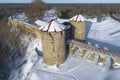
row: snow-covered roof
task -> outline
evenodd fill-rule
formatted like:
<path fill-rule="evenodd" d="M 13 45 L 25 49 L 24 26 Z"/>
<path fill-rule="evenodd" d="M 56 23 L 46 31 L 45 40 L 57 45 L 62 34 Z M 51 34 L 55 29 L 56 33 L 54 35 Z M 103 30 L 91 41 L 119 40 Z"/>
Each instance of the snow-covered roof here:
<path fill-rule="evenodd" d="M 52 20 L 50 21 L 42 26 L 43 27 L 38 28 L 42 31 L 53 32 L 59 32 L 64 30 L 67 29 L 67 26 L 64 25 L 54 20 Z"/>
<path fill-rule="evenodd" d="M 36 20 L 35 23 L 36 24 L 41 27 L 41 26 L 45 24 L 47 22 L 45 22 L 41 20 Z"/>
<path fill-rule="evenodd" d="M 87 19 L 83 16 L 80 14 L 78 15 L 77 15 L 69 19 L 71 21 L 87 21 Z"/>

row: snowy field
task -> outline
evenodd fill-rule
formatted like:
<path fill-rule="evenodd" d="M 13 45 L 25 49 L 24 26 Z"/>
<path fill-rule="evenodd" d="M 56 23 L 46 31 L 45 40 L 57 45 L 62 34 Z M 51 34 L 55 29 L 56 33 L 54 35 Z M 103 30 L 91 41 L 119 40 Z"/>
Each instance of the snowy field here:
<path fill-rule="evenodd" d="M 97 22 L 92 23 L 91 26 L 88 25 L 87 27 L 91 27 L 88 29 L 90 29 L 88 34 L 87 37 L 87 42 L 91 42 L 93 45 L 97 44 L 102 47 L 104 48 L 105 47 L 109 48 L 110 50 L 119 51 L 120 51 L 120 42 L 119 44 L 120 38 L 120 22 L 117 21 L 112 19 L 113 18 L 107 17 L 106 20 L 103 21 L 99 23 Z"/>
<path fill-rule="evenodd" d="M 75 57 L 71 56 L 61 67 L 58 67 L 58 69 L 54 68 L 56 69 L 52 68 L 54 69 L 45 68 L 44 66 L 42 67 L 41 68 L 39 64 L 38 68 L 40 69 L 38 69 L 34 72 L 29 79 L 32 80 L 31 78 L 36 76 L 34 76 L 35 74 L 39 77 L 40 75 L 44 75 L 40 78 L 37 79 L 44 80 L 64 80 L 62 79 L 67 80 L 112 80 L 116 79 L 114 80 L 119 80 L 120 78 L 118 74 L 120 73 L 120 71 L 116 71 L 116 70 L 109 69 L 109 65 L 106 63 L 107 64 L 102 67 L 98 65 L 96 65 L 96 63 L 94 61 L 90 63 L 86 61 L 88 60 L 86 60 L 84 56 L 84 59 L 80 59 L 76 58 L 77 56 Z M 38 70 L 40 71 L 38 74 Z"/>
<path fill-rule="evenodd" d="M 29 53 L 29 56 L 28 57 L 24 57 L 23 60 L 26 59 L 27 61 L 27 63 L 26 63 L 20 67 L 12 71 L 11 76 L 10 75 L 9 80 L 120 80 L 120 75 L 119 77 L 120 71 L 120 69 L 112 67 L 112 62 L 111 58 L 106 58 L 106 62 L 101 65 L 100 66 L 98 62 L 99 58 L 99 56 L 97 53 L 94 60 L 92 61 L 88 61 L 87 58 L 89 54 L 89 52 L 85 52 L 87 53 L 82 57 L 79 57 L 78 55 L 78 51 L 76 51 L 74 55 L 68 57 L 64 63 L 65 64 L 63 64 L 59 66 L 53 65 L 55 66 L 48 66 L 43 63 L 43 57 L 36 54 L 40 53 L 35 50 L 37 46 L 32 43 L 36 43 L 40 45 L 41 44 L 40 42 L 36 42 L 36 40 L 34 40 L 29 46 L 27 52 L 27 56 Z M 39 48 L 39 49 L 43 50 L 40 48 Z"/>

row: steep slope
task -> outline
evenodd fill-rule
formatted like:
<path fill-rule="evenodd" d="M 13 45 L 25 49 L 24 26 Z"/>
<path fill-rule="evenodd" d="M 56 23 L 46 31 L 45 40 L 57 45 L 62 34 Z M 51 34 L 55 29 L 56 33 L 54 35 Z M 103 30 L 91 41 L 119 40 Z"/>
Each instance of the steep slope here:
<path fill-rule="evenodd" d="M 6 20 L 1 21 L 0 24 L 1 24 L 0 27 L 1 28 L 0 31 L 0 54 L 1 52 L 0 57 L 0 80 L 7 80 L 7 79 L 11 73 L 11 71 L 13 71 L 24 64 L 27 63 L 27 58 L 25 59 L 24 57 L 28 57 L 32 50 L 33 52 L 33 49 L 31 48 L 28 49 L 29 46 L 35 47 L 34 48 L 34 52 L 41 52 L 38 50 L 41 50 L 41 46 L 40 48 L 41 42 L 41 36 L 39 30 L 35 27 L 30 26 L 30 25 L 20 21 L 15 20 L 15 21 L 11 19 L 8 20 L 9 21 L 7 25 L 7 18 Z M 39 46 L 38 48 L 36 47 Z M 39 55 L 41 55 L 40 53 Z"/>
<path fill-rule="evenodd" d="M 31 71 L 32 68 L 37 61 L 39 57 L 38 56 L 42 55 L 41 50 L 42 52 L 41 41 L 42 40 L 35 38 L 34 38 L 31 36 L 25 36 L 21 37 L 21 44 L 20 42 L 21 47 L 20 48 L 20 52 L 21 52 L 23 56 L 19 57 L 16 57 L 16 58 L 13 63 L 13 69 L 10 74 L 11 74 L 9 78 L 9 80 L 25 80 L 25 79 L 30 71 Z M 25 52 L 24 50 L 25 48 Z"/>

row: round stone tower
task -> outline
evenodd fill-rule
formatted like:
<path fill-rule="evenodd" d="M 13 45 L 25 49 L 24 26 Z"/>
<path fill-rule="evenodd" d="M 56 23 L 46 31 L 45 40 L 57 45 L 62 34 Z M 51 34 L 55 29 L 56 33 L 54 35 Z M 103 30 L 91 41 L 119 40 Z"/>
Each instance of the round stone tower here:
<path fill-rule="evenodd" d="M 50 66 L 55 65 L 59 65 L 63 63 L 64 63 L 65 59 L 65 51 L 66 53 L 65 49 L 66 51 L 65 42 L 65 32 L 66 26 L 57 22 L 58 21 L 51 20 L 51 21 L 45 24 L 41 27 L 39 28 L 41 31 L 42 40 L 43 54 L 43 61 L 45 64 Z"/>
<path fill-rule="evenodd" d="M 86 21 L 85 23 L 86 19 L 86 18 L 79 14 L 80 15 L 77 15 L 71 18 L 70 20 L 71 26 L 72 24 L 73 32 L 72 30 L 73 34 L 73 38 L 76 40 L 83 41 L 85 41 L 86 37 Z"/>

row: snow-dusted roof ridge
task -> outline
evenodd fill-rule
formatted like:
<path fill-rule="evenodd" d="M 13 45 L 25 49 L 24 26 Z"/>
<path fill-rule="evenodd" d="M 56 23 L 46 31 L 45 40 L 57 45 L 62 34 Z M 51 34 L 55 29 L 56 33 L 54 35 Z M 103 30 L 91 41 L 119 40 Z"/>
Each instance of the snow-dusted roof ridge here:
<path fill-rule="evenodd" d="M 53 32 L 59 32 L 64 30 L 68 27 L 54 20 L 52 20 L 50 21 L 42 26 L 43 27 L 38 28 L 42 31 Z"/>
<path fill-rule="evenodd" d="M 87 20 L 83 15 L 79 14 L 69 19 L 71 21 L 87 21 Z"/>

